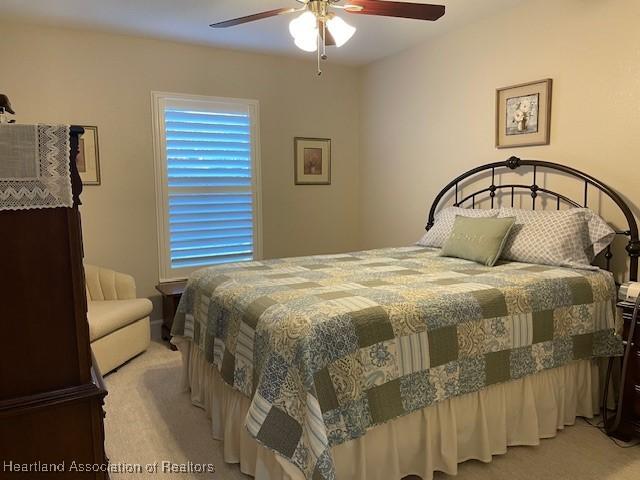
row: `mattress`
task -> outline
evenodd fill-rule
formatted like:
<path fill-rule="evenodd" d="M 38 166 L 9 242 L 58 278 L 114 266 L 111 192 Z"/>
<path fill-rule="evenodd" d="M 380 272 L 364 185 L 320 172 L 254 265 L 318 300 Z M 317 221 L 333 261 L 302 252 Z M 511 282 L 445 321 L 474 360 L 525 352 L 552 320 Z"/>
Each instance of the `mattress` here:
<path fill-rule="evenodd" d="M 172 334 L 190 340 L 228 385 L 252 400 L 244 424 L 252 438 L 296 465 L 307 479 L 335 479 L 334 447 L 358 438 L 377 426 L 443 401 L 580 360 L 620 354 L 622 344 L 614 332 L 615 283 L 609 272 L 569 269 L 511 262 L 490 268 L 459 259 L 439 257 L 437 250 L 421 247 L 406 247 L 225 265 L 201 270 L 190 278 L 176 315 Z"/>

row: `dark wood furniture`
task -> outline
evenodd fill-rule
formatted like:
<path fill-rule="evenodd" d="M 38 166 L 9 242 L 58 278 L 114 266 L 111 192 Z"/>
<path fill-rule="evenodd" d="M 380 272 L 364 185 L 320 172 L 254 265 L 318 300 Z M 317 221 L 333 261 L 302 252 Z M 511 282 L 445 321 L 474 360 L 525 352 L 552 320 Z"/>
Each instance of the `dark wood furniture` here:
<path fill-rule="evenodd" d="M 0 478 L 23 479 L 39 478 L 42 474 L 35 472 L 8 472 L 6 462 L 22 464 L 65 464 L 65 470 L 74 462 L 96 466 L 92 472 L 59 472 L 46 474 L 47 478 L 106 479 L 107 460 L 104 452 L 103 403 L 106 392 L 100 373 L 92 365 L 86 299 L 80 214 L 78 208 L 81 183 L 74 164 L 82 127 L 71 127 L 71 157 L 74 204 L 73 208 L 52 208 L 10 211 L 0 211 L 0 234 L 2 242 L 0 289 L 4 294 L 0 309 L 0 319 L 4 339 L 0 363 L 0 460 L 4 465 Z"/>
<path fill-rule="evenodd" d="M 635 436 L 640 437 L 640 319 L 636 319 L 636 324 L 631 344 L 631 348 L 628 360 L 628 365 L 625 377 L 621 379 L 624 391 L 624 395 L 622 404 L 621 419 L 620 425 L 614 435 L 623 440 L 628 441 Z M 628 302 L 619 302 L 618 306 L 622 311 L 624 321 L 623 336 L 625 340 L 628 338 L 633 318 L 634 303 Z"/>
<path fill-rule="evenodd" d="M 161 283 L 156 286 L 156 290 L 161 293 L 162 299 L 163 318 L 162 331 L 162 339 L 169 342 L 171 338 L 171 331 L 176 311 L 182 295 L 186 286 L 187 280 L 173 282 Z M 176 350 L 175 346 L 171 344 L 170 345 L 171 350 Z"/>

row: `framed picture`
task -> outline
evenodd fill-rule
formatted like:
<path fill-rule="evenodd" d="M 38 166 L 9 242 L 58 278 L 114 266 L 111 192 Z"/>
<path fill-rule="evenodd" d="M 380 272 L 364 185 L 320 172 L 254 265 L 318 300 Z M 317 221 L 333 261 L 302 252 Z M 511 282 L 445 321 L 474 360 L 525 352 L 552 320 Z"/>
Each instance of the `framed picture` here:
<path fill-rule="evenodd" d="M 496 148 L 508 148 L 541 145 L 546 145 L 550 143 L 550 131 L 552 84 L 551 78 L 540 81 L 501 88 L 496 91 Z"/>
<path fill-rule="evenodd" d="M 331 139 L 308 138 L 296 137 L 294 141 L 295 161 L 294 159 L 295 185 L 327 185 L 331 184 Z"/>
<path fill-rule="evenodd" d="M 85 131 L 79 139 L 78 154 L 76 158 L 76 162 L 83 185 L 100 185 L 100 169 L 99 160 L 98 137 L 97 126 L 83 126 Z"/>

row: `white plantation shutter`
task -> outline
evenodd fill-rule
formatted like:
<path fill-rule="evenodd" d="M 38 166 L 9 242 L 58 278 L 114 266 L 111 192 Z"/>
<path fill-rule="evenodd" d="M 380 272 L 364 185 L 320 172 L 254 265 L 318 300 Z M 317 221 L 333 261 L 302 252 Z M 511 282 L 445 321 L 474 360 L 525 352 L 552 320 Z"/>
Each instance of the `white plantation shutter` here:
<path fill-rule="evenodd" d="M 230 262 L 247 261 L 259 257 L 256 144 L 257 140 L 257 102 L 240 100 L 207 98 L 153 93 L 156 146 L 156 164 L 158 200 L 158 219 L 160 225 L 160 260 L 161 280 L 187 277 L 191 271 L 207 266 Z"/>

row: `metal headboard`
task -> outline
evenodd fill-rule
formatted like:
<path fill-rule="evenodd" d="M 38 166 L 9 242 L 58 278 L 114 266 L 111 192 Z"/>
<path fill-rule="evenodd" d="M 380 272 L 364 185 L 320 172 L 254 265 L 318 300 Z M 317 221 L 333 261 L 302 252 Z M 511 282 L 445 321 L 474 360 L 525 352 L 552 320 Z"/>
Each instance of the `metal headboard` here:
<path fill-rule="evenodd" d="M 505 161 L 491 163 L 474 168 L 457 177 L 444 187 L 435 198 L 430 210 L 426 229 L 428 230 L 433 226 L 435 215 L 443 198 L 454 188 L 455 201 L 454 206 L 462 207 L 471 203 L 471 208 L 475 208 L 478 199 L 486 198 L 487 193 L 493 209 L 497 192 L 504 192 L 511 195 L 511 206 L 513 206 L 516 193 L 529 192 L 532 199 L 532 209 L 535 210 L 538 196 L 545 194 L 556 199 L 556 207 L 559 211 L 562 202 L 575 207 L 588 207 L 589 184 L 606 195 L 620 208 L 628 225 L 628 229 L 615 231 L 617 235 L 628 237 L 626 251 L 630 259 L 629 281 L 638 281 L 638 258 L 640 254 L 640 242 L 636 220 L 629 207 L 617 192 L 602 182 L 589 175 L 570 167 L 546 161 L 532 160 L 523 160 L 514 156 Z M 558 171 L 569 175 L 584 183 L 584 198 L 581 204 L 564 195 L 538 185 L 536 180 L 540 169 Z M 512 183 L 496 185 L 496 173 L 500 173 L 502 169 L 516 170 L 522 167 L 532 167 L 533 178 L 531 185 Z M 473 177 L 478 181 L 481 177 L 481 173 L 491 171 L 491 185 L 460 198 L 460 188 L 462 182 Z M 605 252 L 606 265 L 607 271 L 611 269 L 612 250 L 610 245 Z"/>

